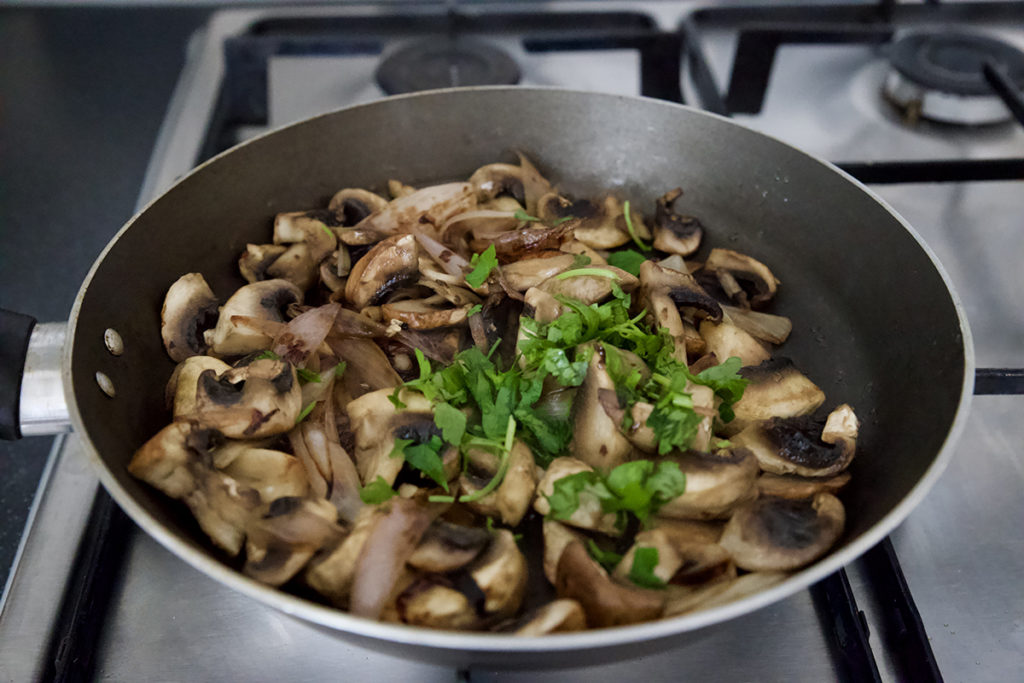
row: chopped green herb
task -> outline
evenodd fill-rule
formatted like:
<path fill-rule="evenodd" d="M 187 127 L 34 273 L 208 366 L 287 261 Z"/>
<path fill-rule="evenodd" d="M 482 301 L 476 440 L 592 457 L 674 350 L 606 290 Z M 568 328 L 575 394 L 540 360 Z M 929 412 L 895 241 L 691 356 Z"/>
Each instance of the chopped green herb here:
<path fill-rule="evenodd" d="M 325 232 L 332 238 L 336 237 L 333 231 L 324 223 L 320 223 L 320 225 Z"/>
<path fill-rule="evenodd" d="M 717 440 L 714 444 L 714 448 L 719 449 L 732 448 L 733 444 L 730 440 L 724 439 L 722 440 Z"/>
<path fill-rule="evenodd" d="M 621 269 L 635 276 L 639 276 L 640 267 L 647 258 L 643 254 L 631 249 L 611 253 L 607 259 L 608 264 Z"/>
<path fill-rule="evenodd" d="M 345 361 L 341 361 L 335 366 L 334 371 L 335 378 L 339 378 L 343 377 L 344 373 L 347 368 L 347 364 Z"/>
<path fill-rule="evenodd" d="M 457 446 L 461 444 L 466 428 L 467 419 L 466 414 L 445 401 L 436 405 L 434 415 L 434 423 L 441 429 L 444 440 L 453 445 Z"/>
<path fill-rule="evenodd" d="M 323 381 L 320 374 L 304 368 L 298 368 L 296 371 L 300 383 L 319 383 Z"/>
<path fill-rule="evenodd" d="M 313 401 L 304 407 L 297 417 L 295 423 L 298 424 L 304 420 L 313 410 L 316 404 L 316 401 Z"/>
<path fill-rule="evenodd" d="M 540 218 L 529 215 L 524 209 L 519 209 L 514 212 L 513 217 L 518 220 L 523 221 L 536 222 L 540 221 Z"/>
<path fill-rule="evenodd" d="M 579 507 L 579 495 L 585 491 L 593 495 L 601 502 L 603 511 L 610 513 L 631 513 L 643 523 L 666 503 L 685 492 L 686 478 L 676 462 L 666 461 L 655 463 L 649 460 L 637 460 L 616 467 L 605 478 L 597 471 L 580 472 L 555 481 L 552 494 L 546 497 L 551 507 L 550 517 L 557 520 L 568 520 Z"/>
<path fill-rule="evenodd" d="M 658 589 L 665 588 L 666 583 L 654 574 L 654 570 L 657 566 L 659 561 L 659 553 L 656 547 L 638 547 L 635 551 L 632 565 L 628 577 L 634 584 L 646 588 Z"/>
<path fill-rule="evenodd" d="M 493 269 L 498 265 L 495 246 L 492 243 L 482 254 L 472 254 L 470 264 L 474 268 L 465 278 L 467 283 L 472 287 L 476 288 L 481 286 L 488 277 Z"/>
<path fill-rule="evenodd" d="M 630 200 L 625 200 L 623 207 L 623 213 L 628 233 L 640 250 L 645 251 L 650 251 L 651 247 L 643 242 L 636 233 L 633 225 L 630 207 Z"/>
<path fill-rule="evenodd" d="M 360 489 L 359 495 L 361 500 L 367 504 L 379 504 L 393 497 L 397 494 L 384 478 L 378 475 L 376 479 Z"/>
<path fill-rule="evenodd" d="M 572 265 L 570 269 L 573 270 L 582 268 L 591 264 L 592 260 L 590 256 L 582 253 L 574 254 L 574 260 Z"/>
<path fill-rule="evenodd" d="M 274 360 L 281 360 L 280 356 L 271 350 L 265 350 L 261 352 L 261 353 L 254 357 L 254 361 L 257 360 L 267 359 Z"/>
<path fill-rule="evenodd" d="M 434 434 L 428 442 L 417 444 L 408 439 L 395 439 L 395 445 L 390 454 L 391 457 L 403 456 L 405 460 L 410 466 L 419 471 L 434 481 L 446 491 L 448 491 L 448 484 L 444 473 L 444 469 L 440 454 L 443 444 L 443 440 Z"/>
<path fill-rule="evenodd" d="M 572 277 L 591 275 L 609 278 L 617 281 L 620 276 L 613 271 L 598 267 L 593 267 L 589 268 L 582 268 L 564 271 L 554 278 L 560 280 Z"/>
<path fill-rule="evenodd" d="M 606 569 L 611 571 L 622 559 L 622 555 L 614 552 L 602 550 L 593 539 L 587 539 L 587 543 L 586 547 L 590 555 L 594 559 Z"/>
<path fill-rule="evenodd" d="M 568 215 L 570 216 L 564 216 L 555 220 L 551 222 L 551 227 L 556 227 L 561 224 L 571 220 L 575 219 L 575 216 Z"/>
<path fill-rule="evenodd" d="M 468 309 L 467 314 L 467 318 L 477 314 L 482 311 L 482 304 L 476 304 Z"/>

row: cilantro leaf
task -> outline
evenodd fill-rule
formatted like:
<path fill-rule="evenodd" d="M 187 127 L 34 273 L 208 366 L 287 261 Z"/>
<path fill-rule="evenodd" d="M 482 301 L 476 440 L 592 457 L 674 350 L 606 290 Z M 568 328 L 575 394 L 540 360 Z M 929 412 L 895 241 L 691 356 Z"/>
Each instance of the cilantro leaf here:
<path fill-rule="evenodd" d="M 316 401 L 312 401 L 307 405 L 303 408 L 296 418 L 295 424 L 299 424 L 301 422 L 312 412 L 316 405 Z"/>
<path fill-rule="evenodd" d="M 521 209 L 517 209 L 513 215 L 514 218 L 521 221 L 537 222 L 541 220 L 540 218 L 529 215 L 525 210 Z"/>
<path fill-rule="evenodd" d="M 574 259 L 573 263 L 569 269 L 578 269 L 590 265 L 592 261 L 591 257 L 582 253 L 574 254 Z"/>
<path fill-rule="evenodd" d="M 378 475 L 376 479 L 360 489 L 359 495 L 361 500 L 367 504 L 379 504 L 389 499 L 397 494 L 384 478 Z"/>
<path fill-rule="evenodd" d="M 427 443 L 414 444 L 413 440 L 396 438 L 394 447 L 390 454 L 391 457 L 403 456 L 405 460 L 410 466 L 419 471 L 434 481 L 446 491 L 448 491 L 448 484 L 445 476 L 443 464 L 440 455 L 443 444 L 443 440 L 434 434 Z"/>
<path fill-rule="evenodd" d="M 319 383 L 323 381 L 320 374 L 304 368 L 298 368 L 296 371 L 300 383 Z"/>
<path fill-rule="evenodd" d="M 554 482 L 552 493 L 546 496 L 550 506 L 550 518 L 557 520 L 569 520 L 579 507 L 579 494 L 600 481 L 600 474 L 594 471 L 583 471 L 559 479 Z"/>
<path fill-rule="evenodd" d="M 638 547 L 635 551 L 632 565 L 628 577 L 634 584 L 646 588 L 662 589 L 666 586 L 665 582 L 653 573 L 659 561 L 659 553 L 656 547 Z"/>
<path fill-rule="evenodd" d="M 434 418 L 435 424 L 441 429 L 444 440 L 453 445 L 460 445 L 466 430 L 467 419 L 465 413 L 459 410 L 448 403 L 442 402 L 435 407 Z"/>
<path fill-rule="evenodd" d="M 266 359 L 275 360 L 279 360 L 282 358 L 280 356 L 271 350 L 268 349 L 263 351 L 254 357 L 253 360 L 259 360 Z"/>
<path fill-rule="evenodd" d="M 326 234 L 332 238 L 336 237 L 333 231 L 324 223 L 320 223 L 321 228 L 323 229 Z"/>
<path fill-rule="evenodd" d="M 591 557 L 608 570 L 613 569 L 622 559 L 622 555 L 614 552 L 602 550 L 592 539 L 587 539 L 586 547 Z"/>
<path fill-rule="evenodd" d="M 490 274 L 493 269 L 498 265 L 495 246 L 492 243 L 482 254 L 473 254 L 470 263 L 474 268 L 470 273 L 465 276 L 466 281 L 471 287 L 475 288 L 480 287 Z"/>
<path fill-rule="evenodd" d="M 575 219 L 575 216 L 568 215 L 557 219 L 551 222 L 551 227 L 556 227 L 561 224 L 571 220 Z"/>
<path fill-rule="evenodd" d="M 608 264 L 621 269 L 635 276 L 639 276 L 640 267 L 647 258 L 643 254 L 631 249 L 611 253 L 607 259 Z"/>
<path fill-rule="evenodd" d="M 643 242 L 636 233 L 633 225 L 630 207 L 630 200 L 625 200 L 623 207 L 623 213 L 628 233 L 634 242 L 639 248 L 642 251 L 648 251 L 652 248 Z"/>
<path fill-rule="evenodd" d="M 341 361 L 335 366 L 334 371 L 334 376 L 337 378 L 342 378 L 347 368 L 347 364 L 345 361 Z"/>
<path fill-rule="evenodd" d="M 557 520 L 568 520 L 579 506 L 579 495 L 586 491 L 600 499 L 604 512 L 631 513 L 643 523 L 662 506 L 685 492 L 685 476 L 676 463 L 669 461 L 655 463 L 649 460 L 637 460 L 615 467 L 605 478 L 597 471 L 586 471 L 567 476 L 555 481 L 552 493 L 547 498 L 551 507 L 550 517 Z"/>
<path fill-rule="evenodd" d="M 742 364 L 741 358 L 733 356 L 719 364 L 706 369 L 691 378 L 694 383 L 711 387 L 717 396 L 723 400 L 718 411 L 723 421 L 728 422 L 734 418 L 733 405 L 742 398 L 745 388 L 750 382 L 738 374 Z"/>
<path fill-rule="evenodd" d="M 482 311 L 482 304 L 476 304 L 468 309 L 467 314 L 467 318 L 479 313 Z"/>

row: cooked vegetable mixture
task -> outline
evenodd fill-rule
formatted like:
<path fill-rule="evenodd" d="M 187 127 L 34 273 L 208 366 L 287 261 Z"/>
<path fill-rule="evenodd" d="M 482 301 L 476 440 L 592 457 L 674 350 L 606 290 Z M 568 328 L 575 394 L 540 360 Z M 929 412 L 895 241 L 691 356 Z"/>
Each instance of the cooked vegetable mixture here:
<path fill-rule="evenodd" d="M 561 193 L 522 156 L 519 164 L 486 164 L 465 181 L 416 189 L 390 180 L 389 199 L 364 189 L 343 189 L 323 208 L 276 215 L 271 244 L 248 244 L 238 263 L 246 283 L 222 303 L 199 272 L 184 275 L 168 289 L 160 331 L 175 368 L 165 395 L 174 420 L 135 452 L 129 471 L 185 505 L 215 545 L 238 561 L 246 574 L 269 585 L 315 590 L 325 601 L 358 616 L 436 628 L 502 631 L 531 635 L 612 626 L 672 616 L 732 601 L 777 582 L 826 553 L 844 531 L 844 509 L 836 494 L 848 480 L 859 423 L 849 405 L 821 411 L 826 396 L 786 358 L 771 355 L 792 330 L 788 319 L 766 312 L 780 284 L 766 265 L 748 255 L 716 247 L 695 261 L 705 231 L 699 219 L 675 212 L 680 188 L 659 197 L 649 214 L 620 197 L 574 198 Z"/>

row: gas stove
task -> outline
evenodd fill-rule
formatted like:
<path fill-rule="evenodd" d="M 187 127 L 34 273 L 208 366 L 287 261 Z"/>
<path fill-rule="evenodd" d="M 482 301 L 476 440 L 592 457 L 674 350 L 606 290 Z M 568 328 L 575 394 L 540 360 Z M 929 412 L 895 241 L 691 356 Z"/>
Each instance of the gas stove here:
<path fill-rule="evenodd" d="M 793 597 L 715 628 L 672 650 L 619 663 L 560 671 L 461 670 L 402 659 L 357 647 L 230 591 L 178 560 L 134 527 L 97 488 L 81 445 L 73 434 L 56 440 L 0 617 L 0 659 L 10 680 L 88 677 L 110 679 L 261 680 L 346 678 L 384 680 L 627 680 L 641 676 L 655 680 L 1013 680 L 1024 658 L 1024 601 L 1018 583 L 1024 571 L 1024 542 L 1017 528 L 1024 517 L 1024 469 L 1016 449 L 1024 439 L 1020 399 L 1024 335 L 1018 292 L 1024 290 L 1023 251 L 1024 116 L 1017 51 L 1024 51 L 1024 3 L 777 5 L 567 2 L 392 4 L 220 11 L 193 39 L 140 195 L 142 205 L 200 161 L 259 133 L 329 110 L 410 89 L 495 82 L 543 85 L 665 98 L 720 113 L 839 165 L 866 183 L 913 224 L 951 275 L 969 319 L 979 367 L 1009 369 L 981 371 L 972 413 L 951 466 L 929 496 L 892 536 L 845 570 Z M 953 85 L 917 72 L 923 60 L 950 78 Z M 985 47 L 963 46 L 979 37 Z"/>

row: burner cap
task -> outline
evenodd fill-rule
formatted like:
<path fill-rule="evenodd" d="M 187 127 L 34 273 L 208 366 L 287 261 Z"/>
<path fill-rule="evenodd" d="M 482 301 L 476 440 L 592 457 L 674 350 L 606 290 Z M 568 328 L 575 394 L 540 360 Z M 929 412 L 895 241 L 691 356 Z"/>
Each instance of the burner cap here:
<path fill-rule="evenodd" d="M 397 94 L 446 87 L 482 85 L 512 85 L 518 83 L 520 76 L 519 67 L 505 52 L 487 43 L 459 38 L 454 40 L 439 37 L 415 42 L 397 50 L 382 61 L 376 73 L 377 82 L 387 94 Z"/>
<path fill-rule="evenodd" d="M 984 62 L 990 61 L 1008 75 L 1013 82 L 1024 84 L 1024 53 L 1013 46 L 995 38 L 979 34 L 950 31 L 911 33 L 893 43 L 890 54 L 891 70 L 885 85 L 885 92 L 897 105 L 909 111 L 915 108 L 921 117 L 952 123 L 971 124 L 992 123 L 1007 120 L 1011 115 L 1005 105 L 992 90 L 985 78 L 982 69 Z"/>

